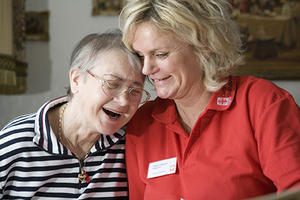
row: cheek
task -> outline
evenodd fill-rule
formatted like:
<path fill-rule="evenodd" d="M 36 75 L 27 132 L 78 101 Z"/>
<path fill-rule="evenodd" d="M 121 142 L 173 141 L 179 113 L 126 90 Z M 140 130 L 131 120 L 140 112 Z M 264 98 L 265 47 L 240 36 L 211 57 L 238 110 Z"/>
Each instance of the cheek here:
<path fill-rule="evenodd" d="M 103 106 L 104 106 L 111 101 L 110 100 L 108 97 L 102 95 L 100 96 L 98 97 L 100 98 L 95 98 L 93 102 L 94 106 L 93 106 L 96 111 L 98 112 L 102 110 Z"/>
<path fill-rule="evenodd" d="M 100 94 L 100 95 L 89 96 L 87 95 L 85 99 L 85 106 L 88 111 L 92 114 L 98 116 L 100 111 L 102 110 L 103 106 L 109 102 L 110 101 L 108 97 L 105 96 Z"/>
<path fill-rule="evenodd" d="M 169 59 L 165 59 L 165 60 L 156 61 L 158 62 L 156 63 L 158 67 L 161 71 L 167 72 L 169 73 L 176 72 L 178 68 L 178 62 L 177 64 L 176 60 Z"/>
<path fill-rule="evenodd" d="M 137 106 L 130 106 L 130 110 L 129 113 L 130 117 L 134 115 L 138 108 L 138 104 Z"/>

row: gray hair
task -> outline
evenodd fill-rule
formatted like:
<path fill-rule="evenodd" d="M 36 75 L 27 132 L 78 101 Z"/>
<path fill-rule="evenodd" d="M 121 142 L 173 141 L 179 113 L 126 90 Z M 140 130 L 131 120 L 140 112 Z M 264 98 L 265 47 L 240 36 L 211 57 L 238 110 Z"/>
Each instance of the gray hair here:
<path fill-rule="evenodd" d="M 227 0 L 131 0 L 123 9 L 120 15 L 120 26 L 123 32 L 123 40 L 126 46 L 132 50 L 133 32 L 138 25 L 144 22 L 150 22 L 164 33 L 172 33 L 180 39 L 192 46 L 201 64 L 203 74 L 200 79 L 208 91 L 216 91 L 222 87 L 227 82 L 227 78 L 230 74 L 231 70 L 236 66 L 243 63 L 242 48 L 242 44 L 239 30 L 230 15 L 231 7 Z"/>
<path fill-rule="evenodd" d="M 100 55 L 109 51 L 114 50 L 122 52 L 128 56 L 128 60 L 132 67 L 137 70 L 141 72 L 142 68 L 141 62 L 137 55 L 133 53 L 129 50 L 127 48 L 124 44 L 122 40 L 122 34 L 119 29 L 115 29 L 99 34 L 95 33 L 85 36 L 76 46 L 73 51 L 71 55 L 70 64 L 70 69 L 79 68 L 81 72 L 85 72 L 92 69 L 97 65 L 97 61 Z M 73 97 L 69 87 L 68 87 L 68 93 L 69 97 Z"/>

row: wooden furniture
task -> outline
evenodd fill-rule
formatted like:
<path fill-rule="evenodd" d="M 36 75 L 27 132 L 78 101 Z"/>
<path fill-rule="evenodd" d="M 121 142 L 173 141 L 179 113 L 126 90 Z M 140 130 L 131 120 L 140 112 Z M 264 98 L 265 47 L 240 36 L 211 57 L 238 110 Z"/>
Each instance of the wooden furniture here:
<path fill-rule="evenodd" d="M 254 58 L 263 59 L 273 57 L 277 57 L 278 55 L 277 47 L 274 38 L 267 38 L 265 39 L 256 39 L 254 42 L 254 47 L 252 53 L 252 54 Z"/>

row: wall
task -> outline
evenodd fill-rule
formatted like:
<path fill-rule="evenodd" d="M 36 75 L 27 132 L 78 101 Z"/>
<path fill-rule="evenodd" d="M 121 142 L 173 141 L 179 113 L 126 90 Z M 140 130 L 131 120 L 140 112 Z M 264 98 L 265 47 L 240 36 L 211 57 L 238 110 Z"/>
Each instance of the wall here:
<path fill-rule="evenodd" d="M 4 126 L 9 120 L 18 115 L 34 112 L 47 100 L 65 94 L 65 87 L 68 86 L 68 65 L 71 52 L 75 44 L 85 35 L 92 32 L 102 32 L 110 28 L 118 28 L 118 20 L 117 16 L 91 16 L 92 4 L 92 0 L 42 0 L 26 0 L 26 10 L 31 11 L 43 11 L 50 10 L 49 27 L 50 41 L 27 41 L 26 46 L 26 59 L 28 62 L 28 92 L 23 95 L 0 95 L 0 127 Z M 300 105 L 300 81 L 275 81 L 275 83 L 289 91 L 295 98 L 296 102 Z M 153 90 L 152 95 L 154 96 Z"/>

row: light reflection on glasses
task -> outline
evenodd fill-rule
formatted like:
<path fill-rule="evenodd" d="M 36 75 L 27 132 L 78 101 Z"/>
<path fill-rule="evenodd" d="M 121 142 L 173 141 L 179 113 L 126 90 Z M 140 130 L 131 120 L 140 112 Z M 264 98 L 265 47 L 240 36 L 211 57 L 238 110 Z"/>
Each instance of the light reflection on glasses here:
<path fill-rule="evenodd" d="M 149 92 L 140 87 L 128 87 L 121 82 L 123 81 L 117 80 L 107 80 L 103 78 L 97 76 L 88 70 L 87 69 L 87 73 L 93 77 L 97 80 L 101 82 L 101 87 L 103 91 L 107 96 L 112 97 L 116 97 L 120 95 L 126 91 L 127 92 L 128 92 L 131 103 L 142 104 L 146 102 L 150 99 L 151 96 Z"/>

